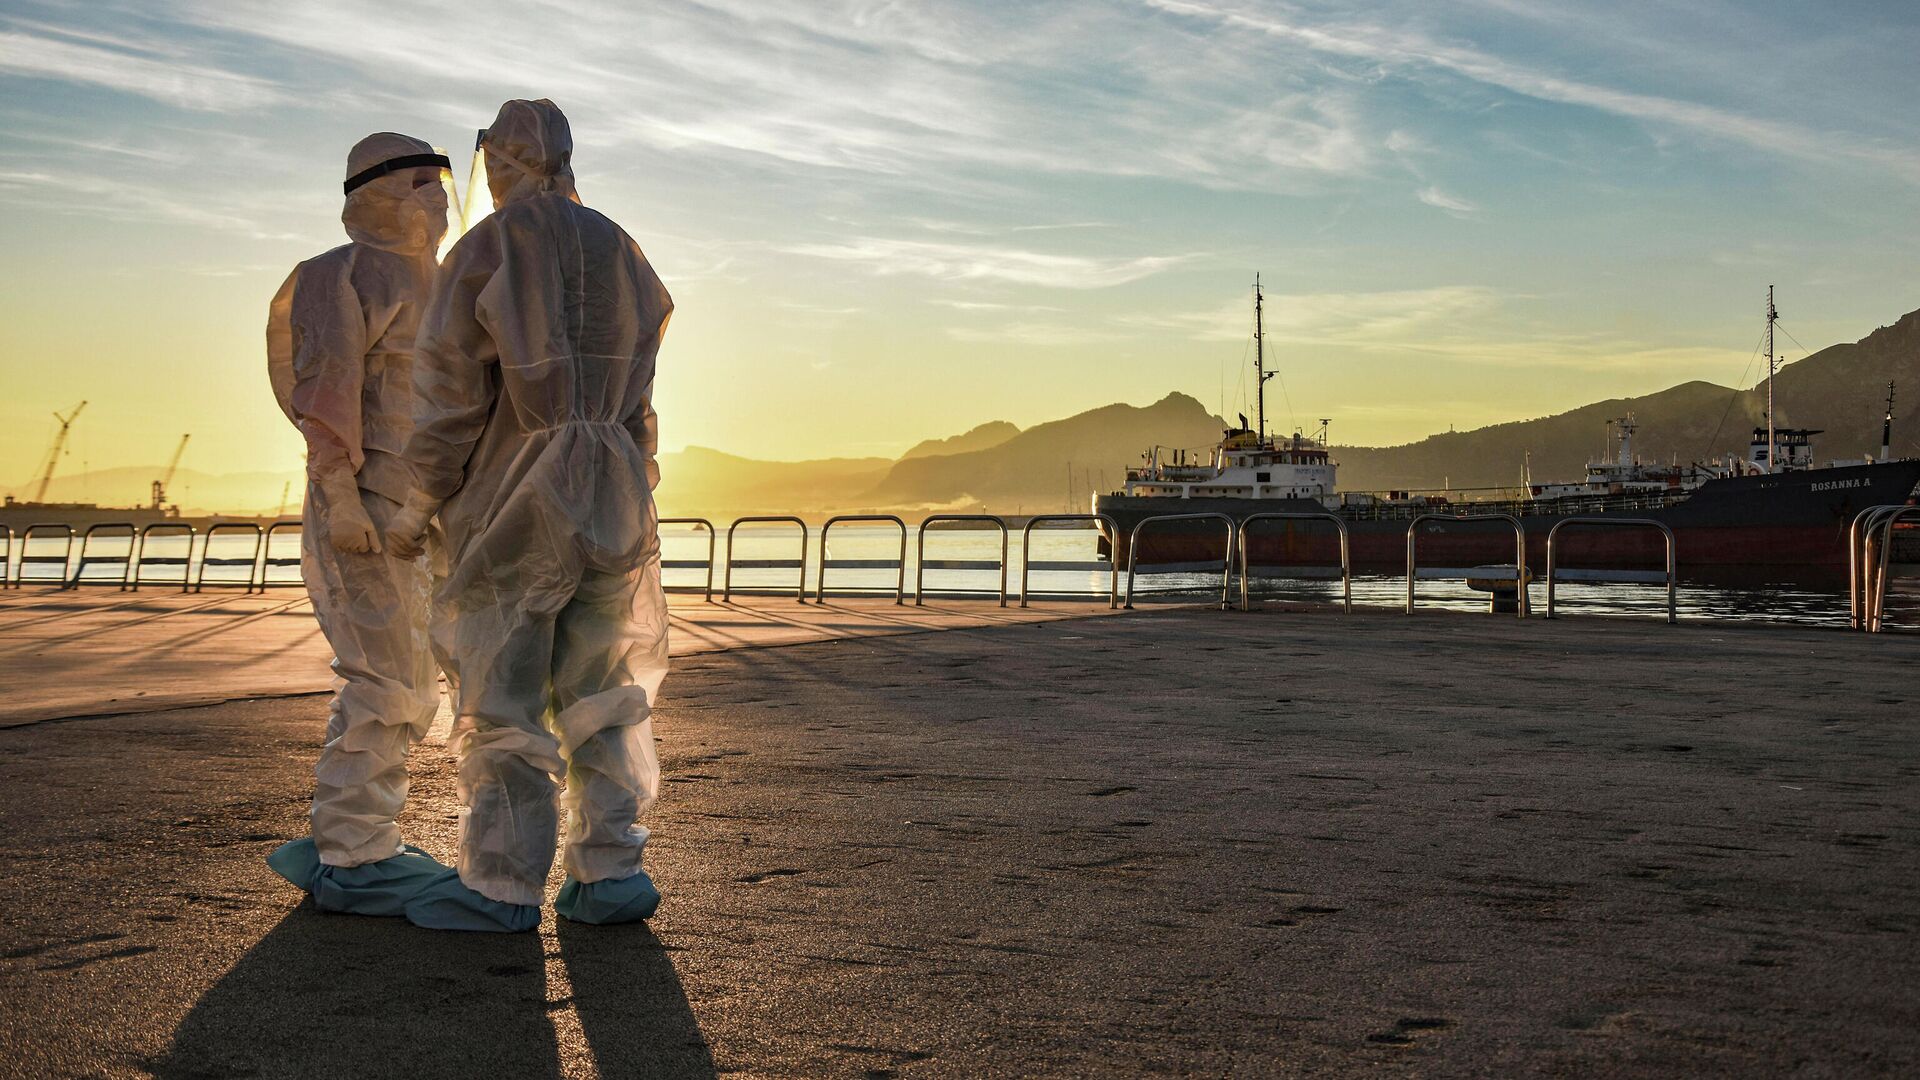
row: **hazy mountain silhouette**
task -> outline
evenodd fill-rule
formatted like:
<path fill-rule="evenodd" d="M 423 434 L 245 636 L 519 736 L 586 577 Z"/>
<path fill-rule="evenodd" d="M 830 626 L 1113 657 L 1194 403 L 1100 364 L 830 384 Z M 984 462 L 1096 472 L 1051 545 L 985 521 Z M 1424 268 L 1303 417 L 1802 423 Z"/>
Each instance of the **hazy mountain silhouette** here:
<path fill-rule="evenodd" d="M 787 462 L 758 461 L 700 447 L 661 455 L 662 485 L 657 494 L 663 516 L 697 515 L 723 519 L 745 514 L 988 509 L 1000 513 L 1085 511 L 1091 492 L 1122 487 L 1125 472 L 1152 445 L 1206 449 L 1217 443 L 1225 424 L 1194 399 L 1176 392 L 1149 406 L 1109 405 L 1023 430 L 999 420 L 951 437 L 923 441 L 897 460 L 876 457 Z M 1606 400 L 1543 418 L 1501 424 L 1390 447 L 1336 447 L 1344 490 L 1507 486 L 1519 483 L 1529 452 L 1535 481 L 1574 480 L 1606 446 L 1605 420 L 1633 412 L 1640 427 L 1635 446 L 1644 459 L 1689 461 L 1745 452 L 1751 428 L 1764 423 L 1765 383 L 1739 390 L 1696 380 L 1641 397 Z M 1856 459 L 1878 450 L 1886 383 L 1896 379 L 1903 402 L 1893 437 L 1896 456 L 1920 456 L 1920 315 L 1918 310 L 1854 343 L 1834 345 L 1782 369 L 1776 386 L 1781 425 L 1825 429 L 1816 440 L 1816 460 Z M 298 512 L 303 480 L 297 472 L 212 474 L 182 468 L 169 496 L 189 512 L 273 512 L 284 481 L 292 481 L 290 512 Z M 56 475 L 49 499 L 143 506 L 158 465 Z M 25 499 L 37 485 L 26 483 L 1 492 Z"/>
<path fill-rule="evenodd" d="M 1579 478 L 1588 459 L 1605 452 L 1607 419 L 1633 413 L 1639 426 L 1634 448 L 1642 459 L 1685 462 L 1745 452 L 1754 426 L 1765 425 L 1766 387 L 1763 381 L 1742 391 L 1696 380 L 1638 398 L 1610 399 L 1544 418 L 1495 425 L 1466 432 L 1438 434 L 1402 447 L 1336 447 L 1340 487 L 1350 490 L 1518 485 L 1530 451 L 1535 481 Z M 1895 418 L 1894 455 L 1920 456 L 1920 311 L 1915 311 L 1855 343 L 1836 344 L 1780 369 L 1775 392 L 1779 425 L 1824 429 L 1815 440 L 1816 462 L 1862 457 L 1879 449 L 1887 381 L 1897 381 L 1908 419 Z"/>
<path fill-rule="evenodd" d="M 928 439 L 914 446 L 901 456 L 901 460 L 956 454 L 988 449 L 1004 443 L 1020 434 L 1020 427 L 1005 421 L 990 421 L 959 435 L 947 438 Z"/>
<path fill-rule="evenodd" d="M 984 506 L 999 512 L 1054 512 L 1071 507 L 1076 512 L 1085 512 L 1092 490 L 1110 490 L 1123 485 L 1125 467 L 1137 463 L 1148 446 L 1203 447 L 1217 444 L 1225 423 L 1188 395 L 1173 393 L 1151 406 L 1110 405 L 1030 428 L 996 446 L 964 453 L 901 460 L 893 465 L 865 501 L 894 507 Z"/>

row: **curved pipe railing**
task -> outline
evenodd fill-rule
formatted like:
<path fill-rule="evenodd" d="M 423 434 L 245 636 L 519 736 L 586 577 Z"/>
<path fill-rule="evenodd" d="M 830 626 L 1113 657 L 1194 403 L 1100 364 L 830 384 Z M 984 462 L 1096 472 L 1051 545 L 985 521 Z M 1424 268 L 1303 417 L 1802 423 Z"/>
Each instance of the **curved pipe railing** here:
<path fill-rule="evenodd" d="M 1158 526 L 1180 521 L 1218 520 L 1226 525 L 1226 542 L 1222 563 L 1221 609 L 1231 608 L 1231 583 L 1238 524 L 1231 516 L 1222 513 L 1204 512 L 1196 513 L 1151 516 L 1138 522 L 1130 533 L 1126 599 L 1124 609 L 1133 609 L 1134 588 L 1137 569 L 1139 565 L 1139 542 L 1143 531 L 1149 526 Z M 1181 570 L 1157 570 L 1149 573 L 1168 573 L 1187 572 L 1188 564 L 1150 564 L 1146 565 L 1181 566 Z"/>
<path fill-rule="evenodd" d="M 821 556 L 817 570 L 815 594 L 816 602 L 823 602 L 828 595 L 825 589 L 825 577 L 828 568 L 849 569 L 893 569 L 896 573 L 895 604 L 904 604 L 905 569 L 908 528 L 903 520 L 893 515 L 838 515 L 829 518 L 823 525 L 821 532 Z M 828 538 L 832 526 L 857 522 L 874 523 L 892 523 L 899 531 L 898 553 L 896 559 L 832 559 L 828 553 Z M 885 589 L 853 587 L 836 590 L 834 596 L 867 596 L 883 594 Z"/>
<path fill-rule="evenodd" d="M 1407 529 L 1407 595 L 1405 614 L 1414 614 L 1418 573 L 1416 553 L 1417 530 L 1419 525 L 1430 520 L 1457 523 L 1488 521 L 1502 521 L 1510 524 L 1515 533 L 1516 545 L 1515 579 L 1517 586 L 1517 617 L 1524 620 L 1528 614 L 1526 547 L 1524 527 L 1517 517 L 1505 514 L 1482 514 L 1456 515 L 1422 513 L 1410 519 Z M 1470 574 L 1467 570 L 1430 572 L 1429 577 L 1462 578 L 1470 576 L 1484 579 L 1485 574 Z"/>
<path fill-rule="evenodd" d="M 1909 508 L 1907 504 L 1881 504 L 1861 510 L 1850 523 L 1848 538 L 1850 626 L 1855 629 L 1866 629 L 1868 621 L 1867 613 L 1873 602 L 1872 590 L 1875 577 L 1869 564 L 1871 553 L 1869 549 L 1873 532 L 1886 517 Z"/>
<path fill-rule="evenodd" d="M 714 568 L 717 540 L 716 530 L 709 519 L 695 517 L 663 518 L 656 521 L 656 526 L 679 525 L 690 525 L 706 530 L 708 542 L 708 552 L 705 560 L 675 560 L 661 559 L 660 566 L 663 572 L 668 569 L 704 569 L 706 574 L 704 587 L 688 586 L 668 586 L 663 583 L 663 591 L 683 593 L 703 591 L 705 602 L 712 603 Z"/>
<path fill-rule="evenodd" d="M 1119 606 L 1119 568 L 1116 560 L 1033 560 L 1032 535 L 1036 526 L 1042 523 L 1093 522 L 1105 527 L 1093 530 L 1059 530 L 1064 531 L 1094 531 L 1105 536 L 1110 544 L 1117 540 L 1119 529 L 1117 521 L 1107 514 L 1046 514 L 1030 517 L 1022 529 L 1022 567 L 1020 577 L 1020 608 L 1029 607 L 1029 575 L 1031 571 L 1073 571 L 1107 572 L 1109 576 L 1109 609 Z M 1098 594 L 1082 592 L 1065 592 L 1048 590 L 1041 595 L 1074 598 L 1092 597 Z"/>
<path fill-rule="evenodd" d="M 16 586 L 32 583 L 55 584 L 65 588 L 67 584 L 67 567 L 71 560 L 76 533 L 71 526 L 61 523 L 36 523 L 30 525 L 21 533 L 20 550 L 15 573 Z M 61 555 L 32 555 L 31 545 L 37 534 L 56 533 L 64 537 L 65 544 Z M 30 565 L 56 565 L 60 568 L 56 577 L 29 579 L 26 572 Z"/>
<path fill-rule="evenodd" d="M 302 568 L 302 554 L 298 546 L 292 556 L 275 556 L 273 543 L 276 536 L 288 531 L 303 533 L 304 527 L 302 518 L 289 518 L 276 521 L 267 526 L 260 544 L 260 556 L 255 586 L 258 591 L 264 594 L 269 587 L 290 587 L 304 585 L 304 573 L 299 574 L 291 581 L 275 581 L 270 578 L 271 571 L 277 567 Z"/>
<path fill-rule="evenodd" d="M 264 531 L 259 524 L 251 522 L 214 522 L 205 531 L 201 557 L 196 569 L 192 591 L 196 593 L 204 592 L 207 566 L 247 566 L 247 576 L 243 581 L 216 581 L 212 583 L 217 587 L 243 586 L 248 592 L 252 592 L 264 541 Z M 254 541 L 253 552 L 245 559 L 233 556 L 214 557 L 212 553 L 216 539 L 223 533 L 250 534 Z"/>
<path fill-rule="evenodd" d="M 723 578 L 723 602 L 729 602 L 735 591 L 731 583 L 732 574 L 736 566 L 745 569 L 794 569 L 797 574 L 795 598 L 800 603 L 805 604 L 805 558 L 810 537 L 810 530 L 803 519 L 790 515 L 740 517 L 731 523 L 727 532 L 726 555 L 726 568 Z M 735 561 L 733 554 L 736 529 L 743 524 L 795 524 L 800 530 L 800 559 L 763 559 Z M 742 588 L 741 595 L 785 595 L 784 590 L 775 591 L 761 588 Z"/>
<path fill-rule="evenodd" d="M 120 591 L 127 591 L 132 561 L 138 539 L 138 529 L 130 522 L 102 522 L 89 525 L 81 538 L 79 559 L 64 587 L 77 590 L 82 584 L 95 584 L 99 585 L 118 584 Z M 125 555 L 101 555 L 92 553 L 93 538 L 103 531 L 111 532 L 114 539 L 125 539 L 127 546 Z M 89 565 L 119 566 L 121 572 L 117 581 L 110 578 L 87 580 L 84 575 Z"/>
<path fill-rule="evenodd" d="M 1247 516 L 1239 521 L 1238 544 L 1241 610 L 1250 610 L 1249 579 L 1255 575 L 1251 562 L 1250 526 L 1259 521 L 1324 521 L 1332 523 L 1338 531 L 1340 563 L 1338 572 L 1342 583 L 1343 595 L 1342 600 L 1345 613 L 1352 613 L 1352 581 L 1349 531 L 1346 522 L 1336 514 L 1308 512 L 1265 512 Z M 1296 572 L 1292 573 L 1266 573 L 1257 576 L 1307 578 L 1319 575 Z"/>
<path fill-rule="evenodd" d="M 1895 530 L 1902 521 L 1910 517 L 1920 520 L 1920 506 L 1904 506 L 1880 519 L 1878 526 L 1881 532 L 1880 550 L 1871 610 L 1868 614 L 1867 630 L 1877 633 L 1883 629 L 1886 598 L 1892 563 L 1891 559 Z"/>
<path fill-rule="evenodd" d="M 142 570 L 148 566 L 177 566 L 181 568 L 180 588 L 183 593 L 190 590 L 190 572 L 198 531 L 190 524 L 182 522 L 160 522 L 148 524 L 141 529 L 135 557 L 130 570 L 130 590 L 137 593 L 142 582 Z M 179 556 L 153 556 L 147 554 L 147 540 L 156 533 L 168 533 L 185 532 L 187 543 L 186 554 Z M 160 583 L 173 584 L 169 581 Z"/>
<path fill-rule="evenodd" d="M 1648 518 L 1569 517 L 1556 522 L 1549 531 L 1546 549 L 1546 619 L 1555 619 L 1555 588 L 1558 569 L 1557 563 L 1556 540 L 1562 529 L 1569 526 L 1584 527 L 1636 527 L 1658 529 L 1665 539 L 1665 571 L 1656 577 L 1652 571 L 1607 570 L 1580 571 L 1578 580 L 1601 582 L 1646 583 L 1664 583 L 1667 591 L 1667 620 L 1669 624 L 1677 624 L 1677 546 L 1675 534 L 1665 523 Z"/>
<path fill-rule="evenodd" d="M 916 607 L 925 603 L 924 574 L 929 567 L 938 570 L 997 570 L 999 574 L 998 605 L 1004 608 L 1007 603 L 1007 590 L 1009 547 L 1009 530 L 1003 518 L 995 515 L 940 514 L 927 517 L 920 524 L 917 531 L 915 587 Z M 1000 538 L 1000 557 L 998 561 L 941 559 L 929 561 L 925 556 L 927 535 L 930 525 L 948 522 L 985 522 L 997 527 Z M 996 590 L 952 588 L 942 592 L 954 595 L 996 595 Z"/>

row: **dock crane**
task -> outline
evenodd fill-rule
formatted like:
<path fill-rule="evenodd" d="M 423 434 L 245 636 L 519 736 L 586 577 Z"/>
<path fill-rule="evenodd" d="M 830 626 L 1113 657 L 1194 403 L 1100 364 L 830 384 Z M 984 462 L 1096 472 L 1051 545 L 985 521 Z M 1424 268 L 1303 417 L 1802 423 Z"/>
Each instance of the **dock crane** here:
<path fill-rule="evenodd" d="M 163 510 L 168 486 L 171 484 L 191 435 L 184 433 L 161 479 L 153 481 L 151 487 L 151 507 L 155 510 Z"/>
<path fill-rule="evenodd" d="M 68 438 L 71 426 L 89 402 L 83 400 L 64 417 L 56 411 L 54 415 L 61 425 L 51 447 L 33 502 L 44 503 L 47 492 Z"/>

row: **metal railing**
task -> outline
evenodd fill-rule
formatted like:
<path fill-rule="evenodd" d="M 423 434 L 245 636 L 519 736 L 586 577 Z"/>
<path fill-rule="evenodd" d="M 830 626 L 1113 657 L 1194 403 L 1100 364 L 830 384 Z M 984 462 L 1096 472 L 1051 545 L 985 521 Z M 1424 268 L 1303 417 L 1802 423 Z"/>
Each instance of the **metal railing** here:
<path fill-rule="evenodd" d="M 250 522 L 216 522 L 209 525 L 204 535 L 201 557 L 197 566 L 192 591 L 201 593 L 206 585 L 205 577 L 208 566 L 246 566 L 247 576 L 241 580 L 217 580 L 211 583 L 217 587 L 242 586 L 249 593 L 253 591 L 258 559 L 261 554 L 265 533 L 259 524 Z M 245 559 L 232 556 L 216 557 L 212 554 L 216 540 L 223 533 L 251 534 L 255 543 L 251 554 Z"/>
<path fill-rule="evenodd" d="M 130 572 L 130 589 L 136 593 L 142 583 L 142 570 L 148 566 L 167 566 L 178 565 L 181 569 L 180 588 L 183 593 L 190 589 L 190 573 L 198 531 L 190 524 L 182 522 L 161 522 L 148 524 L 142 528 Z M 147 541 L 155 532 L 185 531 L 187 545 L 186 554 L 181 556 L 154 556 L 147 554 Z M 156 584 L 173 584 L 168 581 Z"/>
<path fill-rule="evenodd" d="M 21 534 L 19 556 L 16 563 L 14 578 L 16 587 L 28 584 L 54 584 L 65 588 L 67 581 L 67 567 L 71 560 L 76 533 L 71 526 L 59 523 L 35 523 L 28 526 Z M 57 532 L 64 540 L 64 549 L 60 555 L 33 555 L 31 545 L 37 534 Z M 44 577 L 28 578 L 28 566 L 40 566 L 57 565 L 57 573 L 53 578 Z"/>
<path fill-rule="evenodd" d="M 1876 528 L 1880 533 L 1879 554 L 1876 567 L 1869 565 L 1867 569 L 1870 579 L 1867 584 L 1867 604 L 1863 614 L 1863 628 L 1869 632 L 1877 633 L 1883 630 L 1887 594 L 1892 574 L 1892 551 L 1896 535 L 1895 531 L 1903 521 L 1911 517 L 1920 521 L 1920 506 L 1906 505 L 1876 515 L 1868 521 L 1868 538 Z"/>
<path fill-rule="evenodd" d="M 1500 580 L 1510 576 L 1517 582 L 1517 618 L 1526 619 L 1529 607 L 1527 589 L 1526 544 L 1524 527 L 1518 518 L 1505 514 L 1420 514 L 1411 519 L 1407 528 L 1407 594 L 1405 613 L 1411 615 L 1415 611 L 1417 579 Z M 1514 566 L 1491 566 L 1468 568 L 1417 568 L 1416 544 L 1419 526 L 1429 520 L 1453 523 L 1466 523 L 1486 521 L 1502 521 L 1511 525 L 1515 533 L 1516 559 Z"/>
<path fill-rule="evenodd" d="M 690 525 L 706 530 L 708 552 L 705 560 L 676 559 L 672 560 L 663 558 L 660 563 L 663 572 L 668 569 L 705 569 L 705 586 L 671 586 L 663 584 L 663 591 L 671 593 L 703 592 L 705 601 L 711 603 L 712 599 L 714 571 L 714 557 L 716 553 L 717 536 L 713 524 L 708 519 L 694 517 L 690 518 L 662 518 L 657 521 L 657 526 L 678 525 Z"/>
<path fill-rule="evenodd" d="M 1873 533 L 1895 515 L 1914 508 L 1907 504 L 1882 504 L 1864 509 L 1856 515 L 1850 524 L 1848 536 L 1849 552 L 1849 627 L 1856 629 L 1870 629 L 1871 613 L 1882 605 L 1875 591 L 1880 579 L 1875 566 Z M 1889 526 L 1880 547 L 1890 546 L 1893 534 Z"/>
<path fill-rule="evenodd" d="M 934 594 L 940 596 L 997 595 L 999 607 L 1006 607 L 1009 557 L 1009 530 L 1003 518 L 993 515 L 940 514 L 925 518 L 919 525 L 917 535 L 915 588 L 916 606 L 922 605 L 925 599 L 924 576 L 927 569 L 950 571 L 998 571 L 999 579 L 997 590 L 982 589 L 950 588 Z M 1000 541 L 999 561 L 985 560 L 943 559 L 930 560 L 926 559 L 926 543 L 929 527 L 937 523 L 976 523 L 988 523 L 998 530 Z"/>
<path fill-rule="evenodd" d="M 131 565 L 138 539 L 138 531 L 132 523 L 105 522 L 89 525 L 81 538 L 79 559 L 65 585 L 69 589 L 76 589 L 83 585 L 117 585 L 122 592 L 128 590 Z M 113 532 L 115 539 L 124 538 L 127 546 L 124 555 L 94 554 L 93 549 L 94 537 L 103 531 Z M 89 565 L 119 566 L 120 572 L 118 579 L 85 578 Z"/>
<path fill-rule="evenodd" d="M 816 602 L 823 602 L 828 595 L 824 585 L 828 568 L 849 569 L 890 569 L 896 572 L 896 583 L 893 589 L 896 604 L 904 604 L 905 567 L 908 529 L 903 520 L 894 515 L 838 515 L 829 518 L 821 528 L 821 555 L 817 570 L 815 594 Z M 898 555 L 893 559 L 836 559 L 829 557 L 829 535 L 833 525 L 858 522 L 875 523 L 892 523 L 899 531 Z M 833 595 L 852 597 L 884 595 L 885 589 L 870 587 L 851 587 L 835 590 Z"/>
<path fill-rule="evenodd" d="M 1093 531 L 1103 534 L 1110 544 L 1117 543 L 1120 527 L 1111 516 L 1103 514 L 1047 514 L 1030 517 L 1022 530 L 1022 566 L 1020 578 L 1020 608 L 1027 608 L 1032 594 L 1029 583 L 1029 575 L 1032 571 L 1097 572 L 1105 571 L 1109 577 L 1108 601 L 1110 610 L 1119 606 L 1118 562 L 1114 560 L 1034 560 L 1032 537 L 1036 526 L 1042 523 L 1097 523 L 1104 528 L 1077 531 Z M 1040 595 L 1068 599 L 1088 599 L 1099 594 L 1080 591 L 1046 590 Z"/>
<path fill-rule="evenodd" d="M 10 526 L 0 523 L 0 540 L 4 540 L 5 548 L 0 554 L 0 591 L 15 588 L 12 578 L 12 568 L 14 552 L 14 535 Z"/>
<path fill-rule="evenodd" d="M 1226 526 L 1226 542 L 1220 568 L 1222 578 L 1220 603 L 1223 610 L 1230 608 L 1231 587 L 1238 525 L 1231 516 L 1221 513 L 1197 513 L 1149 516 L 1137 523 L 1131 532 L 1129 542 L 1127 583 L 1125 609 L 1133 609 L 1136 575 L 1141 564 L 1139 557 L 1141 534 L 1150 526 L 1160 526 L 1183 521 L 1219 521 Z M 1148 573 L 1173 573 L 1212 572 L 1212 561 L 1196 563 L 1152 563 L 1144 564 L 1156 568 Z"/>
<path fill-rule="evenodd" d="M 304 585 L 304 574 L 297 575 L 293 580 L 272 581 L 270 574 L 273 568 L 290 566 L 296 568 L 302 567 L 302 552 L 298 546 L 292 556 L 275 556 L 273 544 L 276 534 L 286 531 L 304 532 L 302 518 L 294 518 L 275 521 L 267 527 L 260 543 L 260 556 L 255 584 L 256 590 L 264 594 L 269 587 L 288 587 Z"/>
<path fill-rule="evenodd" d="M 1665 523 L 1649 518 L 1621 519 L 1617 518 L 1570 517 L 1556 522 L 1549 531 L 1546 549 L 1546 619 L 1555 619 L 1556 579 L 1578 582 L 1665 584 L 1667 592 L 1667 622 L 1677 624 L 1677 548 L 1675 534 Z M 1665 548 L 1665 571 L 1606 569 L 1585 569 L 1563 570 L 1558 567 L 1556 541 L 1562 529 L 1569 526 L 1586 527 L 1633 527 L 1657 529 L 1663 535 Z"/>
<path fill-rule="evenodd" d="M 791 569 L 796 571 L 797 577 L 794 595 L 798 603 L 805 604 L 805 559 L 811 534 L 804 520 L 796 516 L 786 515 L 752 516 L 735 519 L 729 526 L 726 547 L 726 567 L 723 578 L 723 602 L 729 602 L 736 591 L 744 596 L 755 595 L 785 596 L 785 590 L 751 586 L 735 589 L 732 583 L 733 573 L 736 567 L 744 569 Z M 742 524 L 795 524 L 800 530 L 800 559 L 773 559 L 735 560 L 733 556 L 735 532 Z"/>
<path fill-rule="evenodd" d="M 1250 610 L 1249 578 L 1256 577 L 1267 579 L 1330 579 L 1337 576 L 1342 583 L 1342 602 L 1346 613 L 1352 613 L 1352 579 L 1349 534 L 1345 520 L 1331 513 L 1297 512 L 1269 512 L 1250 515 L 1239 522 L 1238 543 L 1241 611 Z M 1323 521 L 1332 523 L 1337 528 L 1340 563 L 1339 568 L 1269 565 L 1255 567 L 1251 562 L 1251 526 L 1260 521 Z"/>

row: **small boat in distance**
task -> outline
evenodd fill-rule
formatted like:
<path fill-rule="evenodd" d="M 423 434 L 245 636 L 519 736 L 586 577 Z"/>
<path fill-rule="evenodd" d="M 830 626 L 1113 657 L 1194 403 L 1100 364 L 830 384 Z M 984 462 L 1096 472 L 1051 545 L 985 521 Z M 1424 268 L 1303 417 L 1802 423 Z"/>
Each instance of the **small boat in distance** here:
<path fill-rule="evenodd" d="M 1151 516 L 1206 512 L 1225 514 L 1239 522 L 1256 513 L 1333 513 L 1345 521 L 1355 571 L 1405 572 L 1408 522 L 1420 515 L 1504 514 L 1518 519 L 1526 532 L 1529 564 L 1544 565 L 1547 536 L 1556 522 L 1568 517 L 1652 518 L 1673 529 L 1681 576 L 1733 583 L 1776 581 L 1824 584 L 1845 580 L 1848 526 L 1859 511 L 1872 505 L 1911 502 L 1920 483 L 1920 460 L 1891 458 L 1891 395 L 1878 460 L 1815 466 L 1812 440 L 1820 430 L 1775 427 L 1772 390 L 1777 361 L 1771 335 L 1778 314 L 1768 293 L 1768 424 L 1754 429 L 1746 457 L 1665 466 L 1640 462 L 1631 449 L 1637 426 L 1632 415 L 1609 421 L 1609 455 L 1589 463 L 1584 479 L 1504 490 L 1345 492 L 1337 490 L 1337 463 L 1328 444 L 1329 419 L 1313 433 L 1270 438 L 1264 412 L 1264 384 L 1273 374 L 1264 361 L 1263 295 L 1257 279 L 1254 286 L 1256 422 L 1225 430 L 1221 442 L 1206 454 L 1153 447 L 1127 475 L 1124 490 L 1094 496 L 1092 510 L 1113 518 L 1120 531 L 1102 550 L 1124 563 L 1134 525 Z M 1664 540 L 1651 529 L 1570 530 L 1559 540 L 1559 557 L 1568 565 L 1596 568 L 1647 568 L 1664 564 Z M 1507 523 L 1426 524 L 1420 543 L 1423 561 L 1452 566 L 1513 561 L 1513 533 Z M 1252 558 L 1261 564 L 1330 564 L 1339 561 L 1332 527 L 1311 521 L 1268 522 L 1248 536 Z M 1225 555 L 1221 528 L 1202 522 L 1159 526 L 1142 535 L 1141 563 L 1215 563 Z"/>

